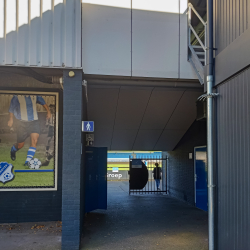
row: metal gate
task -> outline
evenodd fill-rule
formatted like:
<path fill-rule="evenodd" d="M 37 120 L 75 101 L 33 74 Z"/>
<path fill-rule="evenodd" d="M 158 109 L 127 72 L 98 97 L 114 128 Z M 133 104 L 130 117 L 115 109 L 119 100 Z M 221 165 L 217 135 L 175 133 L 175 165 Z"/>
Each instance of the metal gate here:
<path fill-rule="evenodd" d="M 167 180 L 166 176 L 167 172 L 167 158 L 141 158 L 139 156 L 135 158 L 131 157 L 129 161 L 130 166 L 129 175 L 129 194 L 154 194 L 167 193 Z M 157 188 L 157 184 L 158 186 L 160 188 Z"/>

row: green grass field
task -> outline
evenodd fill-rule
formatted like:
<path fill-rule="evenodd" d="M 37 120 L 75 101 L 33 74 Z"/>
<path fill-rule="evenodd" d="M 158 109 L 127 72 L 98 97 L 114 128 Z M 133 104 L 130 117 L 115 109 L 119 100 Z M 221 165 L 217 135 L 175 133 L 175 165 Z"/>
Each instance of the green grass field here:
<path fill-rule="evenodd" d="M 15 173 L 14 170 L 26 170 L 30 168 L 23 166 L 26 159 L 28 148 L 29 150 L 29 145 L 24 146 L 23 148 L 16 153 L 16 160 L 14 161 L 11 160 L 10 155 L 11 144 L 6 144 L 2 143 L 4 144 L 0 144 L 0 162 L 6 162 L 14 165 L 13 172 L 15 176 L 13 180 L 4 184 L 0 181 L 0 187 L 31 187 L 29 186 L 36 187 L 40 187 L 47 186 L 54 187 L 54 172 L 39 172 Z M 38 158 L 41 162 L 45 160 L 45 146 L 38 146 L 36 152 L 35 157 L 33 158 Z M 54 169 L 54 163 L 53 158 L 48 167 L 41 167 L 41 169 Z"/>

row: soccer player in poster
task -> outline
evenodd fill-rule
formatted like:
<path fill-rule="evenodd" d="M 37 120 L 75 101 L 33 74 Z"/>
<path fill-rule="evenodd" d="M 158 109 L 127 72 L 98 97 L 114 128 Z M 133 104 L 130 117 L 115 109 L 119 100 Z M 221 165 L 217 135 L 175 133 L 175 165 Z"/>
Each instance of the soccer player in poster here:
<path fill-rule="evenodd" d="M 47 140 L 46 149 L 46 159 L 42 164 L 41 166 L 48 166 L 50 162 L 50 161 L 54 156 L 54 133 L 55 117 L 56 109 L 55 105 L 51 104 L 50 103 L 49 108 L 51 112 L 51 116 L 50 119 L 47 120 L 46 125 L 48 128 Z"/>
<path fill-rule="evenodd" d="M 41 105 L 46 109 L 47 113 L 46 119 L 50 119 L 51 115 L 49 108 L 41 96 L 31 95 L 14 95 L 11 101 L 9 109 L 9 117 L 8 126 L 11 128 L 13 125 L 13 121 L 14 115 L 17 120 L 18 124 L 17 125 L 17 142 L 12 146 L 10 154 L 12 160 L 15 161 L 16 157 L 16 152 L 21 149 L 24 145 L 26 139 L 30 136 L 30 147 L 27 153 L 27 157 L 24 166 L 28 166 L 28 162 L 34 157 L 36 150 L 37 143 L 40 133 L 40 124 L 38 120 L 38 115 L 36 107 L 37 103 Z"/>

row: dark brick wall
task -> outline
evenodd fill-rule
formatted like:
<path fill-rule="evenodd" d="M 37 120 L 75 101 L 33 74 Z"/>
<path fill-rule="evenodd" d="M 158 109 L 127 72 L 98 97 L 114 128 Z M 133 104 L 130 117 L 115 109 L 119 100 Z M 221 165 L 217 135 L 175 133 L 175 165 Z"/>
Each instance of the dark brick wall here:
<path fill-rule="evenodd" d="M 82 118 L 82 70 L 74 70 L 75 76 L 71 78 L 68 76 L 69 70 L 64 70 L 64 86 L 63 119 L 63 163 L 62 186 L 62 250 L 78 250 L 79 248 L 80 242 L 82 218 L 81 201 L 82 201 L 81 196 L 82 187 L 81 183 L 82 173 L 82 164 L 81 166 L 82 158 L 81 150 L 82 136 L 81 128 Z"/>
<path fill-rule="evenodd" d="M 20 191 L 16 192 L 8 191 L 0 191 L 0 223 L 34 222 L 43 221 L 52 221 L 61 220 L 62 189 L 62 126 L 59 126 L 58 151 L 58 187 L 57 191 Z M 40 84 L 35 85 L 27 88 L 28 82 L 20 84 L 19 85 L 18 79 L 22 79 L 22 76 L 14 75 L 10 74 L 11 82 L 17 85 L 18 83 L 20 88 L 14 87 L 9 87 L 10 80 L 6 77 L 4 82 L 0 76 L 0 90 L 19 90 L 51 92 L 59 92 L 59 124 L 62 124 L 62 106 L 63 102 L 62 97 L 62 92 L 58 88 L 54 89 L 47 89 L 46 86 L 53 86 L 51 85 L 44 85 L 44 88 L 42 90 Z M 24 78 L 28 80 L 32 78 Z"/>
<path fill-rule="evenodd" d="M 80 233 L 82 236 L 84 222 L 83 224 L 84 217 L 85 199 L 85 181 L 84 183 L 85 178 L 85 174 L 86 170 L 85 165 L 85 154 L 86 148 L 85 143 L 86 145 L 85 137 L 86 139 L 86 133 L 82 133 L 82 159 L 81 178 L 81 216 L 80 220 L 81 222 Z M 83 102 L 82 109 L 82 119 L 83 121 L 87 121 L 88 120 L 87 109 L 87 98 L 86 100 L 87 92 L 87 87 L 83 87 L 82 96 L 82 104 Z"/>
<path fill-rule="evenodd" d="M 168 164 L 167 179 L 169 195 L 184 201 L 192 205 L 196 204 L 195 203 L 194 196 L 194 159 L 189 159 L 189 153 L 194 153 L 194 147 L 198 146 L 202 146 L 206 145 L 206 122 L 200 121 L 195 121 L 180 141 L 174 150 L 162 153 L 168 157 Z"/>

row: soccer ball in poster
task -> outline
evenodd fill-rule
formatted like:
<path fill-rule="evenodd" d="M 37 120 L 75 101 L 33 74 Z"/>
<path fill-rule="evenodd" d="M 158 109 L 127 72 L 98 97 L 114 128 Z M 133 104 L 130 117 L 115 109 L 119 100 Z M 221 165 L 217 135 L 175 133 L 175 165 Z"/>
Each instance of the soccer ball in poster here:
<path fill-rule="evenodd" d="M 36 158 L 32 159 L 31 159 L 28 164 L 29 168 L 32 169 L 39 169 L 41 165 L 41 161 Z"/>

